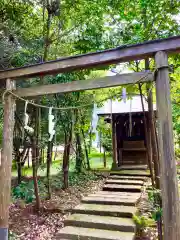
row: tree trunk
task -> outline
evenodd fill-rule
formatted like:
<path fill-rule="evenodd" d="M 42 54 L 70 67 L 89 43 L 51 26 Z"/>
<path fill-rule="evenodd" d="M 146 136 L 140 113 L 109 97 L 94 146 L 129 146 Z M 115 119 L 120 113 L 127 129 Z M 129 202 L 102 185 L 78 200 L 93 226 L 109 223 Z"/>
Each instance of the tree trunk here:
<path fill-rule="evenodd" d="M 22 161 L 21 165 L 24 166 L 27 159 L 28 159 L 29 152 L 29 148 L 30 147 L 26 148 L 24 153 L 22 157 L 22 160 L 20 161 Z"/>
<path fill-rule="evenodd" d="M 57 147 L 56 147 L 54 155 L 54 162 L 56 159 L 58 154 L 58 150 Z"/>
<path fill-rule="evenodd" d="M 37 141 L 39 127 L 38 122 L 39 122 L 38 119 L 39 113 L 38 108 L 35 108 L 34 111 L 34 118 L 35 122 L 34 123 L 35 127 L 34 132 L 34 136 L 32 138 L 32 161 L 33 175 L 34 187 L 34 191 L 36 199 L 36 203 L 35 207 L 38 212 L 39 212 L 40 208 L 40 200 L 38 184 L 37 174 L 39 159 L 39 151 L 37 149 L 39 148 L 37 147 L 38 139 Z"/>
<path fill-rule="evenodd" d="M 17 170 L 17 174 L 18 184 L 22 183 L 21 182 L 22 177 L 22 173 L 21 169 L 22 167 L 21 162 L 21 158 L 19 150 L 20 149 L 14 148 L 15 154 L 15 158 Z"/>
<path fill-rule="evenodd" d="M 105 169 L 107 165 L 106 162 L 106 153 L 104 148 L 103 159 L 104 163 L 104 167 Z"/>
<path fill-rule="evenodd" d="M 33 135 L 32 144 L 32 163 L 33 173 L 34 189 L 36 200 L 36 206 L 35 206 L 37 211 L 39 212 L 40 208 L 40 201 L 39 190 L 38 185 L 37 172 L 37 168 L 36 153 L 36 140 L 34 136 Z"/>
<path fill-rule="evenodd" d="M 50 39 L 49 38 L 51 25 L 52 15 L 48 10 L 48 16 L 46 24 L 47 24 L 46 33 L 46 35 L 44 37 L 44 50 L 43 61 L 46 61 L 48 56 L 48 52 L 50 44 L 49 41 Z"/>
<path fill-rule="evenodd" d="M 68 143 L 67 136 L 65 133 L 65 144 L 64 148 L 63 161 L 63 177 L 64 179 L 63 188 L 66 189 L 68 188 L 68 153 L 67 153 L 68 151 L 67 146 L 68 148 Z"/>
<path fill-rule="evenodd" d="M 43 157 L 42 153 L 43 149 L 41 147 L 40 152 L 39 163 L 40 167 L 43 163 L 43 161 L 42 157 Z"/>
<path fill-rule="evenodd" d="M 22 168 L 20 155 L 17 160 L 17 166 L 18 180 L 18 184 L 20 184 L 22 179 Z"/>
<path fill-rule="evenodd" d="M 44 159 L 45 161 L 45 150 L 46 149 L 42 148 L 42 154 L 41 152 L 42 156 L 42 164 L 46 163 L 45 162 Z"/>
<path fill-rule="evenodd" d="M 77 132 L 76 135 L 76 168 L 77 172 L 81 172 L 82 170 L 83 154 L 81 144 L 81 140 L 79 132 Z"/>
<path fill-rule="evenodd" d="M 52 155 L 53 145 L 53 141 L 49 141 L 48 143 L 47 158 L 47 184 L 48 194 L 47 198 L 50 199 L 51 199 L 51 188 L 50 175 L 50 171 L 52 160 Z"/>
<path fill-rule="evenodd" d="M 80 113 L 79 110 L 76 109 L 75 112 L 75 130 L 76 146 L 76 170 L 77 172 L 81 172 L 82 170 L 83 156 L 84 158 L 81 144 L 81 140 L 80 131 L 79 125 L 82 120 L 80 117 Z"/>
<path fill-rule="evenodd" d="M 159 189 L 160 189 L 160 185 L 159 166 L 159 161 L 158 148 L 156 134 L 155 121 L 155 117 L 153 107 L 153 99 L 152 90 L 150 90 L 151 84 L 147 83 L 146 85 L 147 89 L 148 103 L 148 115 L 150 136 L 152 151 L 152 157 L 154 164 L 155 182 L 156 188 Z M 162 240 L 163 236 L 162 235 L 162 217 L 159 218 L 157 222 L 158 236 L 158 240 Z M 145 69 L 148 70 L 150 69 L 149 60 L 150 59 L 145 59 Z M 155 199 L 155 204 L 159 204 L 159 205 L 162 209 L 162 200 L 158 198 L 159 199 Z"/>
<path fill-rule="evenodd" d="M 139 85 L 139 89 L 141 100 L 142 107 L 143 113 L 144 122 L 145 136 L 146 143 L 147 153 L 148 163 L 150 171 L 151 176 L 152 186 L 154 186 L 154 177 L 152 164 L 150 152 L 150 147 L 149 149 L 150 144 L 148 136 L 147 120 L 146 118 L 144 105 L 142 91 L 141 86 L 142 85 L 138 84 Z"/>
<path fill-rule="evenodd" d="M 87 169 L 90 170 L 90 163 L 88 154 L 88 150 L 85 137 L 84 131 L 85 130 L 81 129 L 83 138 L 84 144 L 85 153 L 87 162 Z"/>
<path fill-rule="evenodd" d="M 30 161 L 29 157 L 30 151 L 28 153 L 28 168 L 30 168 Z"/>
<path fill-rule="evenodd" d="M 20 184 L 22 179 L 22 168 L 25 164 L 26 160 L 28 156 L 29 150 L 29 148 L 26 148 L 24 145 L 24 148 L 21 154 L 19 150 L 18 149 L 17 159 L 16 157 L 17 161 L 16 159 L 17 164 L 18 180 L 18 184 Z"/>
<path fill-rule="evenodd" d="M 38 107 L 35 111 L 36 115 L 35 124 L 36 126 L 35 127 L 36 143 L 36 163 L 38 167 L 40 163 L 40 161 L 39 163 L 40 159 L 40 154 L 39 143 L 39 139 L 40 123 L 39 119 L 40 115 L 40 111 Z"/>
<path fill-rule="evenodd" d="M 65 135 L 65 144 L 63 158 L 63 166 L 64 180 L 64 184 L 63 188 L 66 189 L 69 187 L 68 180 L 69 164 L 70 151 L 72 139 L 72 129 L 71 129 L 69 134 L 69 138 L 68 139 L 66 132 Z"/>
<path fill-rule="evenodd" d="M 99 141 L 100 153 L 102 152 L 102 145 L 101 140 L 101 136 L 102 134 L 100 129 L 99 137 Z"/>
<path fill-rule="evenodd" d="M 160 189 L 160 183 L 159 168 L 159 164 L 158 151 L 156 139 L 155 127 L 154 122 L 155 122 L 155 118 L 153 110 L 153 104 L 152 95 L 152 91 L 149 91 L 149 87 L 148 89 L 148 94 L 149 92 L 148 101 L 149 118 L 150 131 L 151 135 L 152 150 L 154 165 L 155 178 L 156 188 L 159 189 Z"/>
<path fill-rule="evenodd" d="M 89 155 L 91 153 L 92 141 L 92 131 L 90 131 L 89 136 L 89 145 L 88 147 L 89 151 Z"/>

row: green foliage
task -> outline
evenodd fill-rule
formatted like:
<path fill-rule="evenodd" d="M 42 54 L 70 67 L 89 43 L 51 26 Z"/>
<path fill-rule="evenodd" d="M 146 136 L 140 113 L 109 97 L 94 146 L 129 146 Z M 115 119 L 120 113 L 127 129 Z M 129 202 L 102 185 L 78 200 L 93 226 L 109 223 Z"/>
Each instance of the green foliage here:
<path fill-rule="evenodd" d="M 19 238 L 17 236 L 14 232 L 10 231 L 9 230 L 8 239 L 9 240 L 17 240 Z"/>
<path fill-rule="evenodd" d="M 99 179 L 101 177 L 96 175 L 92 172 L 87 171 L 79 173 L 78 172 L 70 171 L 69 174 L 69 186 L 80 186 L 84 184 L 85 184 L 90 181 L 95 181 Z M 58 189 L 62 188 L 63 184 L 62 178 L 63 179 L 62 173 L 57 174 L 59 175 L 53 176 L 52 176 L 51 180 L 53 188 Z"/>
<path fill-rule="evenodd" d="M 25 201 L 26 203 L 30 203 L 34 201 L 35 200 L 34 189 L 34 185 L 32 180 L 27 182 L 22 181 L 18 186 L 13 188 L 12 191 L 12 195 L 14 199 L 21 199 Z M 39 188 L 41 196 L 42 197 L 46 196 L 45 195 L 45 186 L 43 182 L 39 181 L 38 182 Z"/>
<path fill-rule="evenodd" d="M 177 144 L 177 148 L 179 148 L 180 144 L 180 103 L 176 104 L 173 104 L 172 107 L 173 121 L 173 125 L 175 133 L 175 139 Z M 180 93 L 180 88 L 179 90 L 179 95 Z"/>
<path fill-rule="evenodd" d="M 180 161 L 180 149 L 178 148 L 176 148 L 175 151 L 175 155 L 178 161 L 179 159 Z"/>
<path fill-rule="evenodd" d="M 26 203 L 28 203 L 32 202 L 35 198 L 33 185 L 33 181 L 29 181 L 31 182 L 21 182 L 21 184 L 14 188 L 12 192 L 13 193 L 13 197 L 17 199 L 21 199 L 25 200 Z"/>
<path fill-rule="evenodd" d="M 147 227 L 154 225 L 155 222 L 150 218 L 143 216 L 137 215 L 133 215 L 133 219 L 136 224 L 137 228 L 139 232 L 142 231 Z"/>
<path fill-rule="evenodd" d="M 162 216 L 161 199 L 161 191 L 159 189 L 153 188 L 153 189 L 148 191 L 148 198 L 149 200 L 152 204 L 152 209 L 151 214 L 152 212 L 152 218 L 156 221 L 158 221 Z"/>
<path fill-rule="evenodd" d="M 99 132 L 101 137 L 100 138 L 101 144 L 105 150 L 107 152 L 112 153 L 112 133 L 111 124 L 106 122 L 105 121 L 103 117 L 102 116 L 99 120 L 97 129 L 98 129 Z"/>
<path fill-rule="evenodd" d="M 79 173 L 73 172 L 69 174 L 69 182 L 70 186 L 76 185 L 81 186 L 81 184 L 86 183 L 86 182 L 94 180 L 95 181 L 96 179 L 97 181 L 99 177 L 97 176 L 92 172 L 83 172 Z"/>
<path fill-rule="evenodd" d="M 22 66 L 34 63 L 39 63 L 48 60 L 53 60 L 60 57 L 96 51 L 127 44 L 142 42 L 146 40 L 166 37 L 180 34 L 180 30 L 177 18 L 180 12 L 180 1 L 164 0 L 140 0 L 134 1 L 128 0 L 124 1 L 120 0 L 95 0 L 91 1 L 87 0 L 75 1 L 60 1 L 59 5 L 53 8 L 54 1 L 24 0 L 0 0 L 0 65 L 5 68 Z M 69 110 L 54 111 L 56 118 L 56 144 L 67 144 L 70 130 L 73 128 L 73 139 L 75 139 L 75 135 L 79 134 L 79 147 L 76 153 L 80 171 L 84 160 L 84 158 L 81 129 L 83 130 L 88 143 L 89 139 L 89 132 L 91 125 L 93 104 L 76 112 Z M 50 97 L 45 96 L 41 99 L 41 103 L 48 106 L 65 107 L 88 104 L 93 100 L 97 102 L 105 97 L 117 92 L 117 88 L 92 91 L 83 91 L 79 93 L 75 92 L 66 94 L 57 94 Z M 31 79 L 27 81 L 18 81 L 18 86 L 33 86 L 42 83 L 63 83 L 105 76 L 109 67 L 105 66 L 102 72 L 102 66 L 100 69 L 83 70 L 70 73 L 65 73 L 54 76 L 43 77 Z M 176 70 L 180 64 L 180 60 L 177 56 L 173 56 L 171 60 L 175 66 L 175 72 L 171 78 L 171 90 L 173 97 L 173 119 L 175 134 L 178 145 L 180 141 L 179 100 L 180 79 Z M 111 153 L 112 149 L 111 130 L 110 124 L 105 124 L 102 119 L 99 124 L 98 129 L 102 134 L 101 138 L 102 144 L 106 150 Z M 48 118 L 48 111 L 44 108 L 41 112 L 41 146 L 46 147 L 48 136 L 47 132 Z M 34 196 L 32 190 L 33 186 L 28 186 L 30 192 L 23 186 L 18 186 L 14 195 L 29 201 L 33 200 Z M 78 182 L 77 178 L 85 178 L 79 175 L 72 177 L 70 175 L 70 181 Z M 127 92 L 133 92 L 137 91 L 134 86 L 127 86 Z M 24 111 L 24 104 L 22 108 L 17 108 L 18 115 Z M 143 70 L 144 66 L 144 62 L 139 63 L 139 70 Z M 136 71 L 135 63 L 131 62 L 129 66 Z M 2 123 L 0 126 L 0 133 L 2 133 Z M 74 146 L 78 140 L 74 141 Z M 51 2 L 50 6 L 46 3 Z M 100 107 L 103 103 L 97 105 Z"/>

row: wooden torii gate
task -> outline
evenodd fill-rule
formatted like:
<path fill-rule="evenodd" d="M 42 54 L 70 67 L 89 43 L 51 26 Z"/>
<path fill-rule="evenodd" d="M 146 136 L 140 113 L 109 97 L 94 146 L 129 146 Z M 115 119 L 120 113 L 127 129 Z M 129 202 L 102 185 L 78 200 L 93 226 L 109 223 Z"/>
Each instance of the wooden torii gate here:
<path fill-rule="evenodd" d="M 140 44 L 122 46 L 117 48 L 94 53 L 58 59 L 58 60 L 27 66 L 20 68 L 11 69 L 4 71 L 0 71 L 0 81 L 6 81 L 6 89 L 9 90 L 22 97 L 29 97 L 47 94 L 62 93 L 91 89 L 103 88 L 136 83 L 140 78 L 144 82 L 155 80 L 156 85 L 158 124 L 158 132 L 161 178 L 160 180 L 161 184 L 163 207 L 164 240 L 180 240 L 180 218 L 179 199 L 177 178 L 176 163 L 174 153 L 174 149 L 172 123 L 172 117 L 170 95 L 169 77 L 168 68 L 168 59 L 167 54 L 170 53 L 180 52 L 180 36 L 170 38 L 145 42 Z M 45 85 L 36 87 L 15 89 L 15 84 L 18 79 L 49 75 L 70 71 L 117 63 L 143 59 L 155 57 L 156 69 L 155 79 L 152 73 L 142 72 L 125 74 L 97 79 L 80 81 L 76 81 L 69 83 L 61 84 Z M 0 190 L 0 236 L 7 233 L 9 212 L 11 180 L 11 169 L 12 163 L 13 141 L 14 115 L 15 107 L 15 100 L 12 94 L 7 94 L 4 100 L 4 117 L 3 140 L 3 146 L 0 170 L 0 183 L 2 187 Z M 5 238 L 0 238 L 4 240 Z"/>

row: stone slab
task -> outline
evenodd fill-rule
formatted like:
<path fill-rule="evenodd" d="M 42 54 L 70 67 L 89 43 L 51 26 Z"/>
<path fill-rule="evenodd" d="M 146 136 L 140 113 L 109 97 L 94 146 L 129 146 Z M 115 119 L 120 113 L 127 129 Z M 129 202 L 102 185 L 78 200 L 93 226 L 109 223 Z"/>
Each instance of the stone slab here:
<path fill-rule="evenodd" d="M 83 203 L 77 206 L 73 209 L 72 210 L 73 213 L 90 214 L 94 215 L 107 216 L 123 217 L 132 218 L 133 215 L 136 214 L 137 210 L 137 208 L 133 206 L 113 205 L 106 205 L 106 206 L 102 204 L 85 204 Z"/>
<path fill-rule="evenodd" d="M 100 229 L 117 231 L 130 232 L 135 232 L 136 230 L 136 226 L 133 220 L 129 218 L 124 218 L 105 216 L 90 215 L 82 214 L 73 214 L 65 220 L 65 226 L 73 226 L 87 228 L 93 228 Z"/>
<path fill-rule="evenodd" d="M 136 198 L 134 197 L 140 198 L 141 196 L 141 192 L 117 192 L 107 191 L 103 190 L 105 191 L 98 191 L 97 193 L 91 194 L 88 196 L 99 195 L 112 196 L 127 197 L 132 197 Z"/>
<path fill-rule="evenodd" d="M 98 198 L 96 197 L 109 198 L 124 199 L 128 198 L 129 199 L 138 199 L 142 196 L 141 195 L 140 193 L 132 193 L 131 195 L 131 192 L 116 192 L 106 191 L 102 191 L 100 192 L 96 192 L 98 193 L 88 195 L 87 197 L 94 197 Z M 103 193 L 104 192 L 106 193 Z"/>
<path fill-rule="evenodd" d="M 87 196 L 89 197 L 84 197 L 82 200 L 83 203 L 86 203 L 91 204 L 89 203 L 96 204 L 113 205 L 118 205 L 131 206 L 135 206 L 138 201 L 138 198 L 128 198 L 126 197 L 122 198 L 124 197 L 112 196 L 114 197 L 110 196 Z"/>
<path fill-rule="evenodd" d="M 148 171 L 142 170 L 119 170 L 117 171 L 112 171 L 111 170 L 110 175 L 119 175 L 134 176 L 144 176 L 149 177 L 150 175 L 149 171 L 147 170 Z"/>
<path fill-rule="evenodd" d="M 143 185 L 144 183 L 144 181 L 138 180 L 123 179 L 107 179 L 105 184 L 119 184 L 123 185 L 121 184 L 128 185 Z"/>
<path fill-rule="evenodd" d="M 84 228 L 68 226 L 60 230 L 55 239 L 60 239 L 58 240 L 65 238 L 63 239 L 80 240 L 133 240 L 135 235 L 134 233 L 131 233 L 116 231 L 103 230 L 90 228 Z"/>
<path fill-rule="evenodd" d="M 138 180 L 142 181 L 146 181 L 147 177 L 141 176 L 127 176 L 123 175 L 125 176 L 121 175 L 111 175 L 107 178 L 110 180 L 111 179 L 121 179 L 126 180 L 124 179 L 131 180 L 137 180 L 138 182 Z"/>
<path fill-rule="evenodd" d="M 121 170 L 147 170 L 147 165 L 123 165 L 118 168 Z"/>
<path fill-rule="evenodd" d="M 126 185 L 110 184 L 106 184 L 105 186 L 104 184 L 103 190 L 110 191 L 118 191 L 129 192 L 127 191 L 132 192 L 141 192 L 142 186 L 138 185 Z"/>

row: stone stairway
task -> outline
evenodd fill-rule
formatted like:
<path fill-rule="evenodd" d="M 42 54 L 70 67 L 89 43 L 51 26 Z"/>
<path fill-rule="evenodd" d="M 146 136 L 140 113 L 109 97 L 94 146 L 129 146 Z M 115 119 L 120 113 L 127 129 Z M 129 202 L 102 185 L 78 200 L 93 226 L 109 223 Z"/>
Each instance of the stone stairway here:
<path fill-rule="evenodd" d="M 132 217 L 137 211 L 136 205 L 140 198 L 141 194 L 141 190 L 145 180 L 149 175 L 146 170 L 136 170 L 128 169 L 123 168 L 123 171 L 119 170 L 118 172 L 112 172 L 106 181 L 102 191 L 92 194 L 87 196 L 82 199 L 82 203 L 74 208 L 71 215 L 65 221 L 65 226 L 57 235 L 55 239 L 62 239 L 66 240 L 70 239 L 75 240 L 77 239 L 84 240 L 133 240 L 135 237 L 136 227 L 133 221 Z M 124 175 L 124 169 L 125 169 L 126 173 Z"/>

